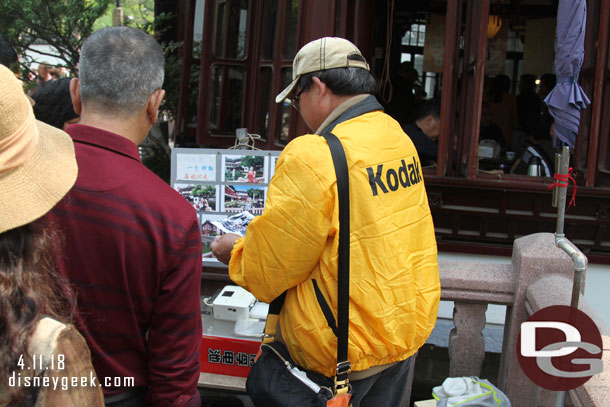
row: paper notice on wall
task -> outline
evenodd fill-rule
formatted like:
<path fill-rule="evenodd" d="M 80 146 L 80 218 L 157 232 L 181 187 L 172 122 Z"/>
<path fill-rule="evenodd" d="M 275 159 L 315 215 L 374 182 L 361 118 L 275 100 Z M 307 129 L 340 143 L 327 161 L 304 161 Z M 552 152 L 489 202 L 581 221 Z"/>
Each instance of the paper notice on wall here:
<path fill-rule="evenodd" d="M 443 72 L 444 41 L 445 33 L 445 16 L 433 14 L 429 14 L 426 29 L 424 48 L 423 71 L 426 72 Z"/>
<path fill-rule="evenodd" d="M 177 162 L 176 179 L 180 181 L 184 180 L 195 181 L 216 181 L 216 156 L 211 154 L 178 154 L 176 162 Z"/>
<path fill-rule="evenodd" d="M 556 20 L 555 18 L 547 18 L 545 19 L 535 19 L 527 20 L 525 28 L 524 53 L 522 69 L 522 73 L 527 74 L 541 75 L 554 72 L 554 59 Z"/>

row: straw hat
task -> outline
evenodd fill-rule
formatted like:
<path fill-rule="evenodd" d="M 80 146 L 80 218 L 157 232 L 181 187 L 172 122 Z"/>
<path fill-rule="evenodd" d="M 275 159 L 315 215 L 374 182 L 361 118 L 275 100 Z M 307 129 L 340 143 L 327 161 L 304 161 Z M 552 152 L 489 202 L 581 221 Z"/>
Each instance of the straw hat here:
<path fill-rule="evenodd" d="M 77 170 L 73 142 L 68 134 L 35 119 L 32 107 L 23 91 L 22 84 L 5 66 L 0 67 L 0 233 L 29 223 L 39 218 L 49 211 L 74 185 L 77 175 Z"/>

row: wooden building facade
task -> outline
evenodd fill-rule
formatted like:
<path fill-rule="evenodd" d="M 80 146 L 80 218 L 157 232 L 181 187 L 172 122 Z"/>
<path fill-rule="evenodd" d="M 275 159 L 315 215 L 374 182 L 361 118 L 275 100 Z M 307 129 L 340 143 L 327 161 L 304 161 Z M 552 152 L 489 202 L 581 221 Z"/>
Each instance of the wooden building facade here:
<path fill-rule="evenodd" d="M 173 35 L 182 43 L 182 69 L 176 139 L 204 147 L 221 148 L 233 146 L 237 127 L 262 136 L 256 146 L 262 149 L 281 149 L 293 138 L 309 131 L 290 104 L 275 104 L 274 97 L 291 81 L 293 56 L 303 44 L 323 36 L 342 36 L 354 42 L 364 54 L 381 84 L 380 98 L 385 104 L 401 93 L 397 85 L 401 63 L 407 61 L 418 71 L 418 81 L 428 97 L 435 96 L 441 100 L 441 126 L 437 167 L 423 169 L 440 250 L 483 254 L 510 255 L 514 238 L 537 232 L 554 232 L 556 209 L 551 206 L 550 177 L 490 173 L 481 169 L 478 153 L 482 106 L 492 44 L 489 37 L 490 15 L 501 19 L 511 42 L 523 41 L 526 26 L 538 20 L 552 21 L 557 15 L 558 0 L 382 0 L 185 0 L 176 2 L 157 0 L 159 10 L 176 13 L 177 22 Z M 581 124 L 571 161 L 577 185 L 576 205 L 566 210 L 565 234 L 588 255 L 590 262 L 610 264 L 610 129 L 609 42 L 610 0 L 589 0 L 585 42 L 585 56 L 579 82 L 592 103 L 581 115 Z M 522 45 L 507 50 L 503 70 L 512 80 L 514 92 L 524 64 L 525 52 Z M 436 46 L 440 51 L 440 68 L 435 72 L 423 71 L 422 58 Z M 444 34 L 439 46 L 422 39 L 436 15 Z M 549 52 L 543 47 L 533 52 L 541 57 Z"/>

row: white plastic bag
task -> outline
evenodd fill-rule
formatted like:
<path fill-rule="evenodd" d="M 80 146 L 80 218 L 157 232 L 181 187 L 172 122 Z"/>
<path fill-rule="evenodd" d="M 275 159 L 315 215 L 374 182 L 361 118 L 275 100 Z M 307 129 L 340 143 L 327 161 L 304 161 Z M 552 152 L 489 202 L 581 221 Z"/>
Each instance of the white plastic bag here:
<path fill-rule="evenodd" d="M 434 387 L 432 394 L 436 402 L 437 407 L 452 407 L 456 406 L 463 407 L 511 407 L 511 403 L 505 394 L 487 380 L 478 378 L 479 377 L 465 377 L 447 378 L 441 386 Z"/>

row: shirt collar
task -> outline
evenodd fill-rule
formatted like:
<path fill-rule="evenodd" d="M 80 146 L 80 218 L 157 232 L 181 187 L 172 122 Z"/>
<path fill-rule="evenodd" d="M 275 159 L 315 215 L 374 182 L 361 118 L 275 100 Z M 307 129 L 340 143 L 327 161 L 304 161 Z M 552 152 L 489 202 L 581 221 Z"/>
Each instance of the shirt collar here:
<path fill-rule="evenodd" d="M 318 129 L 317 134 L 327 133 L 332 131 L 335 126 L 340 123 L 369 112 L 379 110 L 383 111 L 383 107 L 379 103 L 374 95 L 365 94 L 355 96 L 347 100 L 335 108 Z"/>
<path fill-rule="evenodd" d="M 130 140 L 117 134 L 101 129 L 81 124 L 72 124 L 65 131 L 70 134 L 74 142 L 92 145 L 101 148 L 117 153 L 141 162 L 140 154 L 137 145 Z"/>
<path fill-rule="evenodd" d="M 363 94 L 365 95 L 358 95 L 351 98 L 338 105 L 323 122 L 320 126 L 316 131 L 316 134 L 321 134 L 322 130 L 323 130 L 336 119 L 341 115 L 354 106 L 363 100 L 369 95 Z"/>

